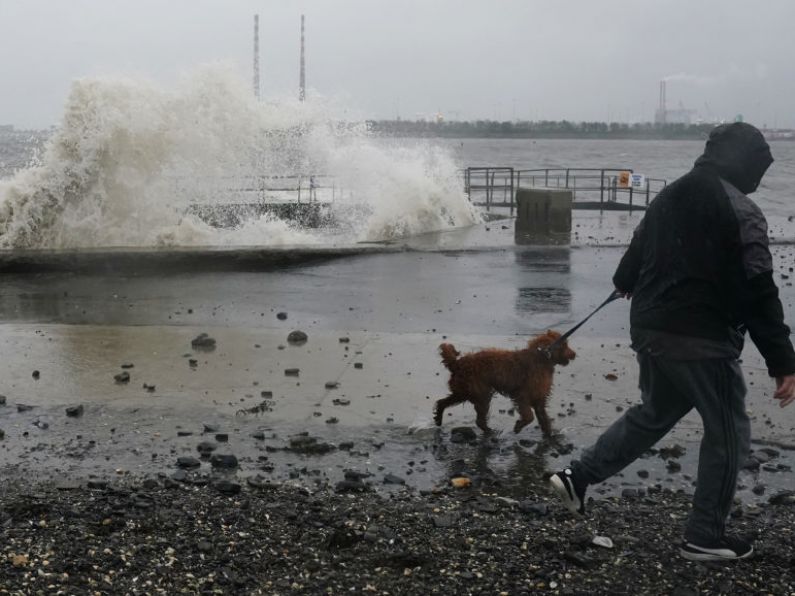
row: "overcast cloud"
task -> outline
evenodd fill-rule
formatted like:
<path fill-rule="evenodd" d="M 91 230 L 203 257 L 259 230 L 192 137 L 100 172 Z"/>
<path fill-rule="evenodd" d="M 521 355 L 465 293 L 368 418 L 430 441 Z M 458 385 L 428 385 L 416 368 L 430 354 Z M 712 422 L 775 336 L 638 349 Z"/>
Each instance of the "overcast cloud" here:
<path fill-rule="evenodd" d="M 493 0 L 306 0 L 302 1 L 118 0 L 0 0 L 0 122 L 25 127 L 43 127 L 58 122 L 71 79 L 87 76 L 124 75 L 142 76 L 169 86 L 191 68 L 220 59 L 236 65 L 247 80 L 251 79 L 253 13 L 260 13 L 261 77 L 264 97 L 296 93 L 298 75 L 299 19 L 303 12 L 307 20 L 307 82 L 311 93 L 342 98 L 354 113 L 373 118 L 433 116 L 439 110 L 447 119 L 545 119 L 651 121 L 661 79 L 668 77 L 668 106 L 696 109 L 701 117 L 733 118 L 737 113 L 760 126 L 795 127 L 795 34 L 795 0 L 742 0 Z"/>

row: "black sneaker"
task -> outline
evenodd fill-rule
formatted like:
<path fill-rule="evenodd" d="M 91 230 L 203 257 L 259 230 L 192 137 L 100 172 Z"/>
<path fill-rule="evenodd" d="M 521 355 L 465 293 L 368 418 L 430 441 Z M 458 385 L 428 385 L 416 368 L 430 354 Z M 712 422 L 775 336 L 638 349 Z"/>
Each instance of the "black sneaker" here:
<path fill-rule="evenodd" d="M 752 555 L 753 551 L 753 547 L 751 544 L 730 536 L 725 536 L 719 540 L 706 544 L 694 544 L 693 542 L 683 541 L 680 548 L 680 555 L 686 559 L 696 561 L 715 561 L 743 559 Z"/>
<path fill-rule="evenodd" d="M 560 498 L 564 504 L 571 512 L 583 515 L 585 512 L 585 493 L 587 485 L 585 483 L 579 482 L 571 468 L 567 468 L 562 471 L 552 474 L 549 478 L 549 482 L 553 490 Z"/>

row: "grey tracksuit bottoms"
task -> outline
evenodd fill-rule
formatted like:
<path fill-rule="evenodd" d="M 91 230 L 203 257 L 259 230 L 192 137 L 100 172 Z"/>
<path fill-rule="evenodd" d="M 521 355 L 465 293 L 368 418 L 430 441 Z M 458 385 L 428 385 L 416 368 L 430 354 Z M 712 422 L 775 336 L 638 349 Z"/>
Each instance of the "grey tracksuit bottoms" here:
<path fill-rule="evenodd" d="M 750 423 L 745 410 L 746 386 L 737 360 L 730 358 L 691 360 L 673 360 L 639 352 L 641 403 L 629 409 L 603 433 L 594 445 L 583 452 L 580 460 L 571 463 L 575 474 L 590 484 L 599 483 L 623 469 L 656 443 L 685 415 L 694 407 L 703 420 L 704 432 L 700 447 L 697 483 L 692 510 L 685 531 L 685 540 L 703 544 L 722 537 L 734 496 L 738 471 L 748 455 L 750 440 Z"/>

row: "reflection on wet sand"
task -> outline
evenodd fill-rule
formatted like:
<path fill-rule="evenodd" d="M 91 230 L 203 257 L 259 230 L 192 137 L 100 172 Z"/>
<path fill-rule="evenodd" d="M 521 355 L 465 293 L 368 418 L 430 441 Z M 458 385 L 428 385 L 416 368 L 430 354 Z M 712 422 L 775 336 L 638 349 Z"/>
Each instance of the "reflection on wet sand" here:
<path fill-rule="evenodd" d="M 515 307 L 517 314 L 524 315 L 543 313 L 553 313 L 558 314 L 570 312 L 572 299 L 570 288 L 571 278 L 571 250 L 569 246 L 534 246 L 515 250 L 515 260 L 519 278 Z"/>

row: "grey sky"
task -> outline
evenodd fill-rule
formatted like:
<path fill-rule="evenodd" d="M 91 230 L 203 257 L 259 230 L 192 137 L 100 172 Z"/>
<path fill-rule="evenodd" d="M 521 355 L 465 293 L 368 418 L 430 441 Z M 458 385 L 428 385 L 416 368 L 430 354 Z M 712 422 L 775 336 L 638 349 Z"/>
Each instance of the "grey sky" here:
<path fill-rule="evenodd" d="M 758 125 L 795 127 L 795 34 L 795 1 L 791 0 L 544 0 L 299 0 L 295 1 L 125 0 L 0 0 L 0 122 L 38 128 L 58 122 L 71 79 L 86 76 L 121 75 L 143 76 L 169 86 L 192 67 L 221 59 L 236 64 L 247 81 L 251 78 L 253 13 L 260 13 L 262 91 L 265 97 L 297 92 L 299 15 L 307 17 L 307 83 L 320 94 L 342 98 L 354 113 L 377 118 L 431 116 L 439 111 L 448 119 L 492 119 L 651 120 L 657 103 L 659 80 L 668 75 L 668 105 L 697 109 L 700 115 L 732 118 L 739 113 Z"/>

